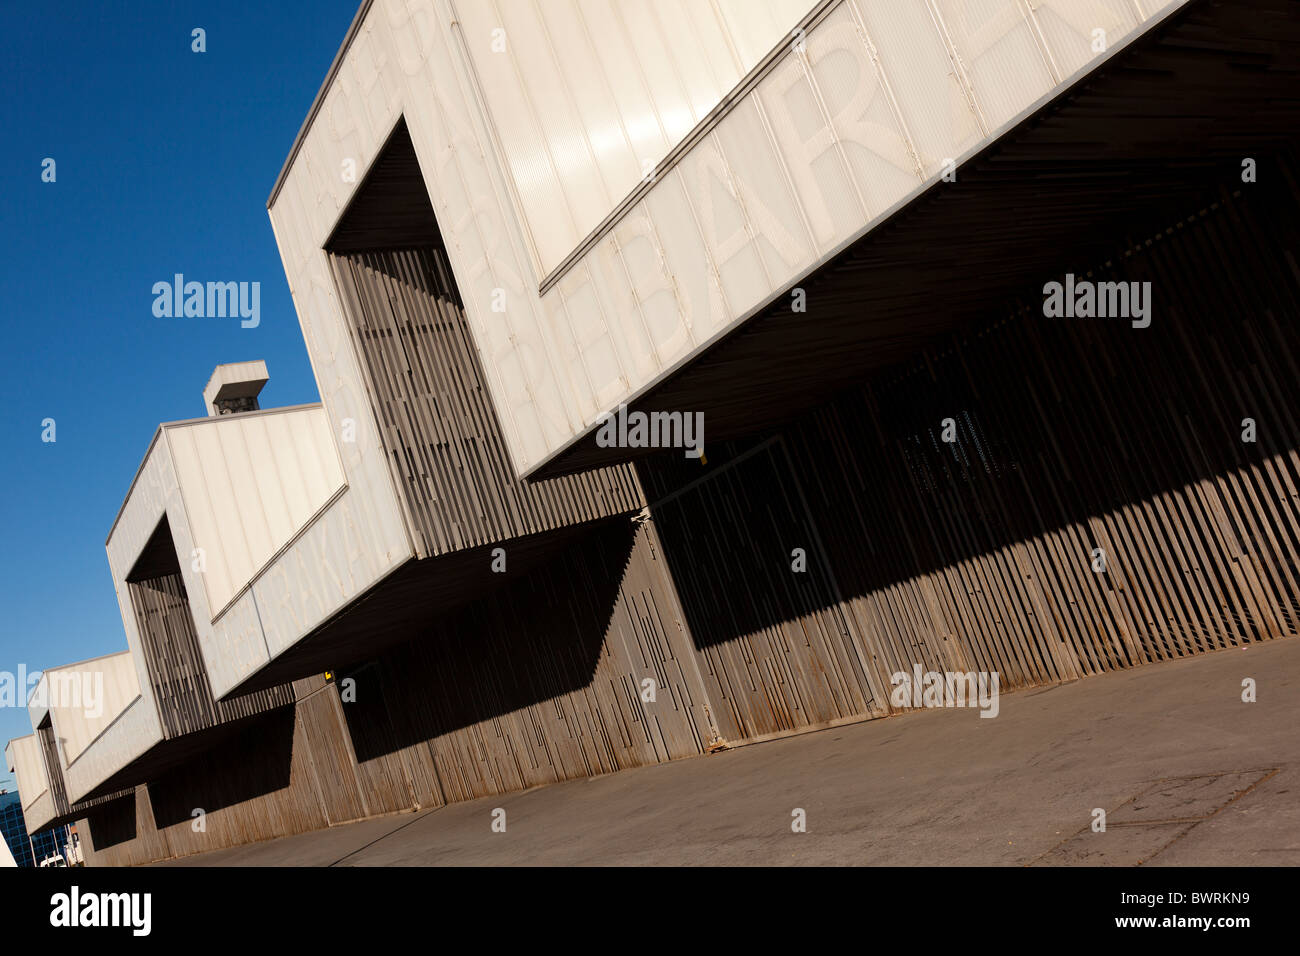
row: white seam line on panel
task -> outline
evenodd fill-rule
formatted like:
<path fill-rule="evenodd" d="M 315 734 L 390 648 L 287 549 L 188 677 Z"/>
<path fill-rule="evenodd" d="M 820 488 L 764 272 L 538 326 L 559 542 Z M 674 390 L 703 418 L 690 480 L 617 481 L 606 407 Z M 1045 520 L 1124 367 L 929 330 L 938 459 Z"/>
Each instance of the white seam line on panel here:
<path fill-rule="evenodd" d="M 668 265 L 665 248 L 656 223 L 647 202 L 642 202 L 642 213 L 649 228 L 649 233 L 654 245 L 655 255 L 662 276 L 667 279 L 672 292 L 677 311 L 677 316 L 686 333 L 686 336 L 692 347 L 696 342 L 691 324 L 683 307 L 683 301 L 676 277 Z"/>
<path fill-rule="evenodd" d="M 564 91 L 567 104 L 581 132 L 580 138 L 587 156 L 604 191 L 602 206 L 606 207 L 613 202 L 608 182 L 596 156 L 584 121 L 582 112 L 578 105 L 574 92 L 562 67 L 550 29 L 541 10 L 539 0 L 531 0 L 535 15 L 541 29 L 541 34 L 559 82 Z M 577 229 L 575 221 L 575 234 Z"/>
<path fill-rule="evenodd" d="M 866 22 L 858 5 L 858 0 L 845 0 L 859 35 L 876 72 L 878 80 L 888 99 L 891 111 L 915 164 L 915 171 L 919 180 L 924 182 L 926 178 L 926 170 L 914 137 L 907 123 L 905 116 L 889 81 L 887 72 L 880 59 L 879 52 L 866 27 Z"/>
<path fill-rule="evenodd" d="M 279 493 L 284 505 L 284 513 L 287 517 L 289 530 L 288 535 L 292 537 L 296 522 L 291 498 L 286 489 L 286 469 L 281 467 L 276 455 L 276 443 L 272 442 L 269 423 L 263 421 L 258 423 L 261 427 L 267 446 L 271 451 L 271 461 L 273 465 L 275 488 Z M 306 463 L 297 446 L 293 447 L 293 456 L 297 465 L 296 471 L 298 480 L 304 500 L 310 501 L 312 496 L 306 475 L 309 470 L 320 477 L 324 474 L 319 457 L 314 453 L 315 443 L 310 434 L 310 422 L 306 431 L 308 442 L 313 451 L 311 468 L 303 467 Z M 273 543 L 275 538 L 268 512 L 268 530 Z M 292 437 L 296 429 L 286 426 Z M 254 425 L 251 421 L 248 426 L 251 431 Z M 305 432 L 299 428 L 298 433 Z"/>
<path fill-rule="evenodd" d="M 613 85 L 610 80 L 603 61 L 599 54 L 595 52 L 597 48 L 589 26 L 580 6 L 574 5 L 575 15 L 578 19 L 588 46 L 592 50 L 593 60 L 606 90 L 612 91 Z M 626 127 L 624 111 L 620 107 L 616 96 L 611 91 L 609 101 L 613 107 L 618 127 L 635 166 L 637 163 L 636 148 Z M 638 170 L 642 167 L 637 165 Z"/>
<path fill-rule="evenodd" d="M 454 35 L 457 42 L 451 45 L 459 56 L 463 68 L 461 74 L 468 82 L 472 95 L 465 99 L 478 112 L 489 138 L 489 145 L 494 153 L 497 164 L 508 164 L 506 154 L 493 118 L 487 108 L 481 84 L 469 53 L 460 18 L 456 10 L 453 0 L 442 0 L 445 7 L 444 14 L 447 18 L 450 33 Z M 542 275 L 544 270 L 536 241 L 523 210 L 523 206 L 511 173 L 506 179 L 506 188 L 522 233 L 527 251 L 531 258 L 535 274 Z M 457 147 L 453 138 L 449 147 L 454 151 Z"/>
<path fill-rule="evenodd" d="M 531 124 L 540 144 L 548 166 L 564 201 L 564 209 L 574 236 L 579 232 L 574 213 L 573 204 L 564 187 L 565 179 L 560 174 L 551 142 L 541 122 L 541 111 L 538 107 L 531 92 L 531 87 L 526 81 L 518 59 L 514 54 L 513 45 L 507 41 L 505 54 L 522 92 L 522 102 L 526 104 Z M 498 0 L 489 0 L 499 23 L 506 22 L 501 15 Z M 491 117 L 491 108 L 485 101 L 485 110 Z M 515 169 L 510 165 L 511 176 Z"/>
<path fill-rule="evenodd" d="M 632 41 L 617 2 L 612 2 L 610 6 L 611 14 L 622 37 L 631 53 L 635 74 L 649 103 L 663 142 L 662 149 L 671 151 L 674 144 L 665 127 L 662 111 L 654 97 L 650 84 L 647 80 L 635 45 Z M 663 160 L 663 156 L 655 156 L 654 161 L 655 174 Z M 646 157 L 641 157 L 643 169 Z"/>
<path fill-rule="evenodd" d="M 700 53 L 700 63 L 707 72 L 712 86 L 710 97 L 714 102 L 719 101 L 732 84 L 727 84 L 719 77 L 716 66 L 716 59 L 706 52 L 705 40 L 701 39 L 697 46 Z M 699 0 L 676 0 L 681 19 L 691 34 L 702 38 L 703 34 L 692 11 L 697 12 L 701 9 Z M 734 56 L 734 52 L 728 48 L 728 52 Z M 735 74 L 738 78 L 740 74 L 738 69 Z"/>
<path fill-rule="evenodd" d="M 953 69 L 953 74 L 961 87 L 969 109 L 975 115 L 984 139 L 989 137 L 990 129 L 979 103 L 973 84 L 969 78 L 960 54 L 953 40 L 935 0 L 926 0 L 926 6 L 930 14 L 932 22 L 947 50 Z"/>
<path fill-rule="evenodd" d="M 252 421 L 246 424 L 242 423 L 237 427 L 227 428 L 237 435 L 249 466 L 249 472 L 247 476 L 252 486 L 252 491 L 257 500 L 256 505 L 260 511 L 264 522 L 268 539 L 274 541 L 271 520 L 271 516 L 256 477 L 256 473 L 252 470 L 253 458 L 246 435 L 244 433 L 245 427 L 251 427 Z M 251 540 L 246 547 L 250 565 L 252 564 L 253 549 Z M 232 496 L 238 504 L 239 497 L 232 479 Z M 247 508 L 239 508 L 241 516 L 246 512 Z M 297 458 L 297 449 L 295 448 L 293 457 Z M 288 509 L 288 500 L 285 499 L 286 512 Z M 277 475 L 281 469 L 276 468 Z"/>
<path fill-rule="evenodd" d="M 563 324 L 568 330 L 569 337 L 573 344 L 575 352 L 587 390 L 586 395 L 590 396 L 593 409 L 599 407 L 599 401 L 587 362 L 584 343 L 580 342 L 574 329 L 573 319 L 569 309 L 565 291 L 560 285 L 553 290 L 556 297 L 556 304 L 561 315 Z M 585 409 L 580 411 L 580 419 L 585 421 L 587 417 Z"/>
<path fill-rule="evenodd" d="M 1034 0 L 1016 0 L 1022 16 L 1032 31 L 1037 49 L 1052 78 L 1054 87 L 1059 85 L 1062 80 L 1062 74 L 1044 34 L 1037 16 Z"/>
<path fill-rule="evenodd" d="M 193 549 L 203 549 L 205 568 L 212 557 L 209 545 L 196 543 L 194 536 L 194 528 L 187 499 L 180 485 L 180 477 L 176 465 L 176 458 L 172 448 L 171 435 L 166 435 L 167 453 L 177 482 L 177 493 L 192 550 L 189 556 L 191 572 L 202 575 L 199 580 L 207 612 L 207 622 L 211 623 L 212 596 L 206 571 L 193 572 Z M 195 461 L 199 463 L 198 478 L 202 500 L 206 503 L 206 512 L 214 529 L 219 527 L 210 487 L 207 478 L 207 470 L 202 464 L 197 443 L 191 433 L 187 436 Z M 226 549 L 219 544 L 217 552 L 228 583 L 234 580 L 226 553 Z M 229 473 L 223 462 L 223 467 L 229 481 Z M 164 498 L 164 516 L 166 513 L 166 504 Z M 184 579 L 184 570 L 182 566 L 182 579 Z M 214 532 L 220 536 L 220 530 Z"/>
<path fill-rule="evenodd" d="M 625 359 L 631 357 L 621 354 L 620 343 L 616 337 L 596 281 L 592 262 L 583 262 L 583 268 L 587 275 L 587 283 L 591 291 L 593 300 L 600 315 L 605 335 L 608 339 L 619 368 L 619 376 L 625 388 L 630 387 L 629 367 Z M 599 402 L 596 407 L 599 411 Z"/>
<path fill-rule="evenodd" d="M 255 591 L 252 586 L 252 581 L 250 585 L 248 592 L 253 608 L 256 621 L 266 655 L 266 662 L 263 666 L 269 665 L 275 656 L 271 653 L 266 633 L 266 629 L 261 617 L 260 608 L 257 600 Z M 259 668 L 255 668 L 253 672 L 245 676 L 250 676 Z"/>
<path fill-rule="evenodd" d="M 774 285 L 773 277 L 762 255 L 757 241 L 758 233 L 754 225 L 754 220 L 749 211 L 745 202 L 740 180 L 736 175 L 733 167 L 725 152 L 716 127 L 709 136 L 727 178 L 727 187 L 740 211 L 747 240 L 745 245 L 751 248 L 763 274 L 768 289 Z"/>
<path fill-rule="evenodd" d="M 795 51 L 795 58 L 799 65 L 801 73 L 808 85 L 823 122 L 823 126 L 829 137 L 838 162 L 863 215 L 870 216 L 870 209 L 860 187 L 848 157 L 844 142 L 835 127 L 834 120 L 826 103 L 825 98 L 816 79 L 805 38 L 804 49 Z M 862 37 L 849 10 L 849 21 L 861 41 Z M 876 77 L 879 82 L 880 77 L 877 72 Z"/>
<path fill-rule="evenodd" d="M 494 192 L 502 188 L 511 189 L 512 173 L 503 166 L 504 156 L 498 143 L 493 146 L 495 163 L 490 161 L 480 147 L 479 152 L 483 157 L 489 180 Z M 511 445 L 517 458 L 516 471 L 526 460 L 522 455 L 523 441 L 517 410 L 518 406 L 513 406 L 498 410 L 498 417 L 511 431 L 514 440 L 506 444 Z M 476 211 L 474 201 L 470 201 L 469 218 L 483 253 L 484 270 L 492 281 L 496 282 L 498 274 L 493 263 L 489 261 L 490 251 L 481 221 L 481 212 Z M 495 388 L 495 393 L 504 397 L 508 393 L 497 369 L 497 354 L 492 354 L 493 362 L 481 362 L 483 368 L 492 370 L 486 373 L 489 379 L 489 388 Z M 476 89 L 476 95 L 466 97 L 467 101 L 473 103 L 477 108 L 480 123 L 487 123 L 491 118 L 485 115 L 486 107 L 480 90 Z M 501 314 L 508 333 L 511 351 L 518 353 L 520 348 L 508 311 Z M 456 35 L 458 47 L 462 61 L 468 61 L 468 55 L 463 34 L 457 22 L 453 22 L 451 32 Z M 457 159 L 455 166 L 462 193 L 467 196 L 472 196 L 464 169 Z M 536 396 L 531 384 L 526 377 L 523 384 L 536 412 Z M 436 101 L 446 129 L 452 129 L 446 118 L 441 100 Z M 518 276 L 523 286 L 521 295 L 527 296 L 530 290 L 524 276 Z M 513 243 L 513 237 L 509 228 L 503 228 L 507 243 Z M 476 76 L 471 73 L 466 75 L 471 84 L 476 83 Z M 467 308 L 466 317 L 472 330 L 473 326 L 470 312 Z M 519 225 L 521 229 L 527 230 L 527 222 L 521 218 Z M 443 0 L 450 9 L 453 0 Z M 481 353 L 478 342 L 475 340 L 475 350 Z M 467 133 L 474 135 L 471 118 L 471 128 Z M 490 197 L 499 203 L 499 195 Z M 504 182 L 504 187 L 497 182 L 497 177 Z M 517 256 L 519 251 L 516 247 L 512 255 Z M 502 227 L 506 226 L 503 216 Z M 497 404 L 493 398 L 494 409 Z M 493 176 L 494 167 L 497 175 Z M 551 361 L 548 353 L 547 362 Z"/>
<path fill-rule="evenodd" d="M 744 61 L 736 47 L 725 17 L 718 4 L 718 0 L 707 0 L 733 59 L 737 76 L 744 76 Z"/>
<path fill-rule="evenodd" d="M 775 137 L 764 106 L 761 97 L 755 97 L 753 102 L 760 123 L 774 157 L 781 172 L 787 191 L 787 195 L 797 210 L 806 233 L 811 260 L 815 261 L 821 253 L 821 247 L 813 230 L 804 205 L 791 177 L 784 153 Z M 789 267 L 796 274 L 804 264 L 802 260 Z M 777 245 L 773 239 L 773 247 Z M 777 218 L 774 212 L 772 218 Z"/>
<path fill-rule="evenodd" d="M 685 81 L 679 67 L 674 51 L 676 44 L 671 43 L 668 36 L 656 11 L 655 4 L 651 3 L 645 6 L 663 45 L 668 51 L 667 61 L 671 72 L 678 85 L 684 102 L 691 118 L 691 128 L 697 125 L 701 118 L 696 113 L 689 86 Z"/>
<path fill-rule="evenodd" d="M 723 285 L 719 268 L 688 187 L 684 165 L 679 165 L 668 172 L 674 176 L 689 211 L 703 250 L 707 272 L 706 283 L 713 283 L 725 313 L 720 318 L 720 327 L 726 327 L 737 315 L 727 296 Z M 711 310 L 711 299 L 706 290 L 706 297 L 703 305 L 706 310 Z M 709 314 L 706 318 L 710 327 L 714 324 Z M 692 323 L 692 335 L 698 323 Z"/>
<path fill-rule="evenodd" d="M 615 326 L 610 317 L 618 311 L 617 291 L 613 283 L 618 280 L 610 275 L 610 270 L 594 256 L 583 264 L 603 326 L 619 364 L 620 378 L 625 387 L 630 387 L 630 370 L 636 365 L 636 358 L 622 326 Z M 617 251 L 617 239 L 612 235 L 607 237 Z M 597 283 L 596 266 L 600 266 L 601 282 Z M 619 259 L 619 267 L 627 274 Z M 632 293 L 633 302 L 636 296 Z"/>
<path fill-rule="evenodd" d="M 619 262 L 624 276 L 628 284 L 629 293 L 636 308 L 642 330 L 653 361 L 657 369 L 662 368 L 664 364 L 655 343 L 648 324 L 639 291 L 634 281 L 620 242 L 617 235 L 613 233 L 607 238 Z M 643 208 L 640 213 L 643 217 L 647 214 Z M 625 224 L 630 224 L 630 220 L 625 220 Z"/>

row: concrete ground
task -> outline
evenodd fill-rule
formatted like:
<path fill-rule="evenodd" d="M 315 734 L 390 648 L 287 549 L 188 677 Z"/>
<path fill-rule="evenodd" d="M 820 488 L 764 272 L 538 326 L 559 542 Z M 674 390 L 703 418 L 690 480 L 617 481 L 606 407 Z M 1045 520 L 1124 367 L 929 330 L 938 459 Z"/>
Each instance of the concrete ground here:
<path fill-rule="evenodd" d="M 946 865 L 997 864 L 1211 865 L 1300 864 L 1300 640 L 1283 640 L 1002 696 L 1000 715 L 990 720 L 969 709 L 923 711 L 739 748 L 731 751 L 419 812 L 373 819 L 326 830 L 172 861 L 174 865 L 268 866 L 790 864 Z M 1249 676 L 1257 683 L 1257 703 L 1242 702 L 1242 681 Z M 1094 807 L 1107 811 L 1106 832 L 1091 832 Z M 807 832 L 791 832 L 794 808 L 806 810 Z M 491 831 L 494 807 L 506 810 L 506 833 Z"/>

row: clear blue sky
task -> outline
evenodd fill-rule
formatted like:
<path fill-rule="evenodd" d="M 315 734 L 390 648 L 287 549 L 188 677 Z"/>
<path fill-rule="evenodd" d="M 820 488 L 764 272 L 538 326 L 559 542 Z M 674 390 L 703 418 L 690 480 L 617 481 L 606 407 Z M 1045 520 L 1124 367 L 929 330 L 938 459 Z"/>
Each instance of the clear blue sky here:
<path fill-rule="evenodd" d="M 264 358 L 272 376 L 262 396 L 264 407 L 318 399 L 264 202 L 360 0 L 134 0 L 130 4 L 5 2 L 0 47 L 5 79 L 0 104 L 0 158 L 4 187 L 0 202 L 0 301 L 5 339 L 0 358 L 2 489 L 0 496 L 0 670 L 38 669 L 125 649 L 125 638 L 104 550 L 108 530 L 158 422 L 203 416 L 202 389 L 216 363 Z M 151 286 L 178 273 L 201 280 L 261 282 L 261 326 L 242 330 L 237 319 L 154 318 Z M 0 707 L 0 742 L 32 732 L 24 710 Z M 206 53 L 191 52 L 191 29 L 206 29 Z M 41 442 L 41 421 L 55 418 L 57 442 Z M 57 182 L 41 182 L 42 160 L 55 158 Z M 13 785 L 5 767 L 0 767 L 0 787 Z"/>

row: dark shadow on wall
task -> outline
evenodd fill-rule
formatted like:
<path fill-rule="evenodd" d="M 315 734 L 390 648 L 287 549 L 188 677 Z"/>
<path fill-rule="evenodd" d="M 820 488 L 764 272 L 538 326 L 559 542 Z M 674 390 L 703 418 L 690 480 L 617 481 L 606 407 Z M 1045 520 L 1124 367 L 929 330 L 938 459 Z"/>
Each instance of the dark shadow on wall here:
<path fill-rule="evenodd" d="M 711 443 L 775 430 L 899 362 L 907 362 L 945 336 L 989 320 L 1017 289 L 1034 289 L 1070 265 L 1093 269 L 1127 239 L 1143 240 L 1217 200 L 1223 188 L 1253 191 L 1295 176 L 1277 158 L 1296 153 L 1300 123 L 1300 24 L 1289 0 L 1193 0 L 1150 27 L 980 151 L 887 216 L 817 269 L 794 284 L 696 356 L 628 402 L 636 411 L 703 411 Z M 594 427 L 537 470 L 551 477 L 629 457 L 626 449 L 599 448 Z M 875 87 L 870 69 L 842 76 L 832 99 Z M 818 146 L 821 162 L 834 164 L 834 148 L 828 143 Z M 1246 161 L 1257 167 L 1257 182 L 1242 182 Z M 810 54 L 814 74 L 820 74 L 819 58 L 838 53 Z"/>
<path fill-rule="evenodd" d="M 208 813 L 257 799 L 287 788 L 290 784 L 295 718 L 294 706 L 286 706 L 248 719 L 224 739 L 181 765 L 169 769 L 148 783 L 155 826 L 160 830 L 176 824 L 191 824 L 196 807 Z"/>
<path fill-rule="evenodd" d="M 620 588 L 634 543 L 634 532 L 629 520 L 616 520 L 593 527 L 561 552 L 489 596 L 449 616 L 426 621 L 421 634 L 358 669 L 339 672 L 341 678 L 354 677 L 357 690 L 355 702 L 344 703 L 343 710 L 358 760 L 366 760 L 589 687 L 620 599 Z"/>
<path fill-rule="evenodd" d="M 665 452 L 637 464 L 696 645 L 706 649 L 832 607 L 839 599 L 884 594 L 897 585 L 943 571 L 969 592 L 954 599 L 988 606 L 988 617 L 948 621 L 953 631 L 1005 633 L 1019 627 L 1029 634 L 1099 632 L 1097 653 L 1123 665 L 1153 654 L 1179 656 L 1179 643 L 1204 648 L 1296 631 L 1300 616 L 1300 510 L 1293 489 L 1300 486 L 1300 269 L 1300 208 L 1294 188 L 1300 166 L 1289 158 L 1266 183 L 1243 185 L 1154 235 L 1127 237 L 1105 262 L 1061 262 L 1054 279 L 1151 283 L 1151 326 L 1135 329 L 1126 318 L 1046 318 L 1039 287 L 1008 303 L 1001 316 L 947 339 L 795 421 L 756 439 L 707 444 L 707 465 Z M 1046 555 L 1043 536 L 1064 530 L 1068 551 L 1030 567 L 978 574 L 964 564 L 1017 544 Z M 882 629 L 896 632 L 900 645 L 924 632 L 927 610 L 890 599 Z M 1043 620 L 1021 584 L 1030 574 L 1041 588 L 1063 595 L 1053 621 Z M 1080 600 L 1103 610 L 1123 606 L 1144 634 L 1129 634 L 1078 609 Z M 1110 553 L 1112 574 L 1094 574 L 1088 566 L 1097 547 Z M 791 575 L 791 550 L 807 549 L 809 574 Z M 1051 661 L 1019 661 L 1026 683 L 1052 666 Z M 1241 440 L 1247 418 L 1255 422 L 1256 442 Z M 944 419 L 952 419 L 953 443 L 944 441 Z"/>
<path fill-rule="evenodd" d="M 121 797 L 98 805 L 89 810 L 85 817 L 94 851 L 99 853 L 133 840 L 137 837 L 136 796 L 133 791 Z"/>

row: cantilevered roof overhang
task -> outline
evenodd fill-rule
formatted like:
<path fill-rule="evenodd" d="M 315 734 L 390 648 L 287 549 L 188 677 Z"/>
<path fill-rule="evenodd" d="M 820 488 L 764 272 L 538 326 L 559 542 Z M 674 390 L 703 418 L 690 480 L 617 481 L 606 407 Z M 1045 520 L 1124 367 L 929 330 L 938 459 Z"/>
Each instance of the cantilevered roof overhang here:
<path fill-rule="evenodd" d="M 71 797 L 67 783 L 69 772 L 81 756 L 141 698 L 135 662 L 128 650 L 72 664 L 46 669 L 28 701 L 28 710 L 49 786 L 48 819 L 28 821 L 36 829 L 72 822 L 83 816 L 91 806 L 123 794 L 113 793 L 99 799 L 83 800 L 80 793 Z"/>
<path fill-rule="evenodd" d="M 301 595 L 308 584 L 280 570 L 287 563 L 323 572 L 321 561 L 303 561 L 295 550 L 343 522 L 356 524 L 340 459 L 321 405 L 304 405 L 166 423 L 158 428 L 109 533 L 106 547 L 130 652 L 106 660 L 124 659 L 131 674 L 117 673 L 105 683 L 136 688 L 133 696 L 119 691 L 114 707 L 131 698 L 111 719 L 98 718 L 59 736 L 74 742 L 63 768 L 68 800 L 74 804 L 115 795 L 222 738 L 232 725 L 293 699 L 287 688 L 266 699 L 217 703 L 224 679 L 232 682 L 267 659 L 267 629 L 310 627 L 285 610 L 280 594 Z M 160 651 L 159 636 L 146 634 L 146 620 L 162 613 L 173 615 L 165 629 L 168 634 L 188 633 L 186 647 Z M 166 577 L 171 606 L 138 607 L 141 589 L 163 596 L 155 580 Z M 160 693 L 158 686 L 176 678 L 177 661 L 185 662 L 185 685 Z M 357 589 L 374 580 L 355 565 Z M 346 598 L 345 587 L 335 587 L 334 601 Z M 398 562 L 410 555 L 402 549 L 390 552 Z M 267 610 L 259 616 L 255 603 L 260 596 Z M 64 722 L 79 716 L 66 712 Z"/>
<path fill-rule="evenodd" d="M 472 602 L 488 596 L 569 547 L 573 541 L 598 533 L 598 527 L 611 522 L 627 522 L 627 516 L 614 517 L 513 539 L 507 543 L 509 578 L 492 570 L 496 543 L 407 563 L 361 598 L 299 641 L 231 691 L 232 695 L 244 694 L 326 671 L 345 670 L 372 660 L 398 644 L 427 636 L 439 619 Z"/>
<path fill-rule="evenodd" d="M 793 418 L 876 371 L 908 358 L 935 340 L 1018 300 L 1041 306 L 1043 285 L 1070 271 L 1082 275 L 1133 245 L 1148 243 L 1232 191 L 1251 189 L 1242 177 L 1244 160 L 1254 160 L 1259 178 L 1285 175 L 1269 157 L 1296 153 L 1300 142 L 1300 18 L 1287 0 L 1194 0 L 1058 94 L 957 169 L 955 182 L 938 181 L 809 275 L 788 284 L 759 314 L 628 401 L 629 410 L 704 412 L 706 442 L 748 436 Z M 548 477 L 632 458 L 637 450 L 598 447 L 591 431 L 533 473 Z M 792 312 L 790 289 L 806 290 L 807 312 Z"/>
<path fill-rule="evenodd" d="M 481 7 L 452 0 L 376 1 L 362 10 L 267 203 L 299 314 L 311 340 L 337 340 L 341 320 L 323 247 L 359 187 L 346 169 L 366 170 L 398 123 L 406 123 L 437 213 L 512 464 L 522 478 L 574 470 L 555 461 L 590 439 L 607 412 L 642 397 L 728 340 L 797 282 L 823 267 L 936 185 L 960 188 L 971 160 L 1086 76 L 1109 68 L 1132 44 L 1186 6 L 1181 0 L 994 2 L 835 0 L 759 4 L 794 29 L 768 36 L 768 55 L 746 58 L 740 80 L 724 92 L 700 89 L 689 129 L 675 129 L 667 152 L 637 159 L 651 170 L 625 194 L 591 183 L 623 183 L 604 162 L 627 145 L 609 132 L 639 121 L 641 108 L 614 90 L 621 74 L 573 19 L 531 8 L 566 43 L 562 69 L 539 29 L 513 29 L 504 57 L 485 52 L 490 30 Z M 333 382 L 349 382 L 349 357 L 332 355 L 315 361 L 327 406 Z M 841 337 L 816 330 L 811 310 L 801 357 L 840 346 Z M 709 68 L 728 72 L 730 57 L 706 43 L 699 49 Z M 663 70 L 647 91 L 654 97 L 683 94 Z M 611 196 L 605 217 L 583 237 L 592 207 Z M 1267 2 L 1245 14 L 1246 21 L 1271 17 Z M 630 62 L 643 52 L 634 43 L 623 51 Z M 571 197 L 583 197 L 582 215 L 572 210 Z M 943 182 L 956 165 L 958 182 Z"/>

